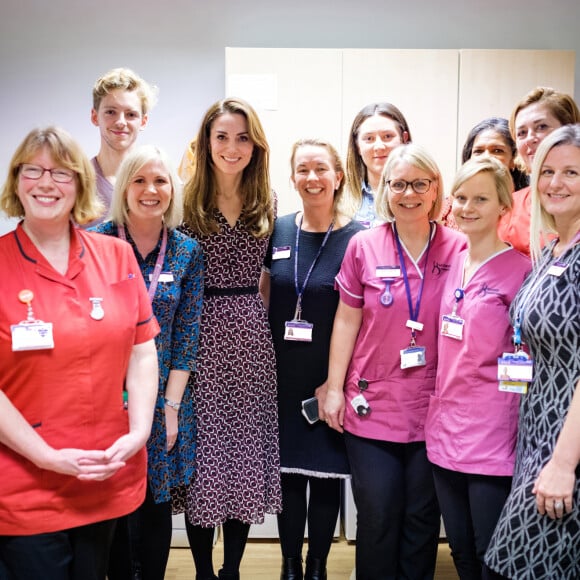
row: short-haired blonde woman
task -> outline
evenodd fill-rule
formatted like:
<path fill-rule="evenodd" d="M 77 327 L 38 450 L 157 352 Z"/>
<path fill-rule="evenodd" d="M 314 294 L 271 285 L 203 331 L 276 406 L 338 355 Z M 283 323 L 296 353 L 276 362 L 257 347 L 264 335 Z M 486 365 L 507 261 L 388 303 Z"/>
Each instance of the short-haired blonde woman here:
<path fill-rule="evenodd" d="M 512 340 L 513 332 L 509 319 L 509 306 L 531 268 L 530 260 L 499 239 L 497 229 L 498 220 L 511 206 L 512 179 L 508 168 L 497 159 L 483 156 L 468 160 L 458 171 L 450 192 L 454 221 L 467 238 L 468 248 L 453 258 L 441 299 L 438 346 L 438 372 L 425 427 L 428 457 L 433 465 L 436 490 L 453 558 L 460 578 L 478 579 L 482 577 L 483 558 L 511 485 L 515 455 L 519 394 L 505 390 L 498 380 L 498 358 L 514 351 Z"/>
<path fill-rule="evenodd" d="M 193 399 L 188 379 L 195 367 L 203 291 L 203 257 L 199 243 L 175 229 L 181 223 L 182 213 L 181 184 L 170 161 L 164 152 L 153 146 L 144 146 L 131 151 L 120 166 L 113 196 L 112 220 L 99 225 L 95 231 L 127 240 L 132 246 L 148 290 L 154 313 L 161 327 L 161 332 L 156 339 L 159 362 L 159 383 L 152 432 L 148 442 L 148 492 L 146 500 L 136 513 L 119 523 L 109 568 L 109 580 L 125 577 L 127 566 L 140 567 L 143 580 L 163 580 L 169 554 L 172 526 L 171 513 L 183 512 L 185 489 L 193 480 L 195 453 L 195 423 Z"/>
<path fill-rule="evenodd" d="M 417 144 L 407 144 L 393 149 L 385 165 L 376 202 L 377 215 L 387 223 L 355 235 L 349 243 L 336 283 L 340 298 L 332 334 L 326 401 L 323 416 L 331 427 L 345 434 L 346 447 L 351 469 L 353 493 L 358 513 L 356 559 L 357 579 L 393 578 L 425 578 L 434 576 L 440 515 L 435 494 L 431 467 L 426 456 L 424 426 L 430 396 L 435 388 L 439 302 L 452 260 L 465 245 L 463 235 L 435 223 L 441 208 L 443 189 L 441 174 L 431 156 Z"/>
<path fill-rule="evenodd" d="M 97 216 L 100 207 L 95 194 L 94 169 L 76 142 L 62 129 L 51 127 L 31 131 L 15 151 L 0 198 L 0 205 L 9 217 L 23 218 L 15 230 L 0 237 L 0 348 L 0 556 L 1 577 L 85 580 L 104 580 L 110 544 L 117 518 L 135 510 L 144 501 L 146 486 L 146 442 L 150 432 L 157 387 L 157 360 L 154 339 L 159 330 L 133 253 L 126 243 L 78 229 L 75 224 L 84 224 Z M 129 396 L 124 406 L 124 387 Z"/>
<path fill-rule="evenodd" d="M 100 148 L 98 153 L 91 161 L 95 170 L 97 181 L 97 192 L 105 207 L 103 215 L 89 225 L 94 226 L 108 218 L 112 199 L 117 170 L 125 157 L 135 144 L 140 131 L 147 125 L 149 112 L 156 103 L 157 88 L 151 86 L 131 69 L 125 68 L 115 68 L 106 73 L 95 81 L 92 93 L 93 105 L 91 112 L 91 123 L 100 129 Z"/>
<path fill-rule="evenodd" d="M 225 579 L 237 579 L 250 525 L 263 522 L 266 513 L 276 513 L 281 509 L 275 358 L 266 309 L 259 293 L 259 281 L 274 222 L 274 202 L 269 179 L 269 149 L 259 117 L 249 104 L 239 98 L 227 98 L 212 105 L 204 116 L 196 138 L 194 172 L 185 187 L 183 231 L 197 240 L 203 248 L 205 264 L 205 290 L 200 335 L 198 363 L 191 379 L 197 418 L 197 447 L 196 476 L 188 489 L 186 526 L 199 580 L 215 578 L 212 557 L 214 528 L 222 524 L 224 537 L 224 561 L 218 577 Z"/>

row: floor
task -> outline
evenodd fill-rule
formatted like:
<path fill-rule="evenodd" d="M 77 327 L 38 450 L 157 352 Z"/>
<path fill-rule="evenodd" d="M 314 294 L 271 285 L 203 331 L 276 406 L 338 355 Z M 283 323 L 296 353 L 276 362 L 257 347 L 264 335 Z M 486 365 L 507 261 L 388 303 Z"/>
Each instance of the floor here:
<path fill-rule="evenodd" d="M 279 544 L 274 540 L 260 540 L 250 539 L 242 562 L 241 573 L 241 580 L 275 580 L 279 579 L 281 559 Z M 354 559 L 355 547 L 353 543 L 347 542 L 343 537 L 333 543 L 328 563 L 328 580 L 354 580 Z M 190 550 L 186 548 L 172 548 L 165 580 L 192 580 L 196 577 Z M 453 565 L 447 542 L 442 542 L 439 546 L 438 557 L 435 580 L 457 580 L 458 578 Z M 214 552 L 214 562 L 217 570 L 222 561 L 223 549 L 222 542 L 218 540 Z"/>

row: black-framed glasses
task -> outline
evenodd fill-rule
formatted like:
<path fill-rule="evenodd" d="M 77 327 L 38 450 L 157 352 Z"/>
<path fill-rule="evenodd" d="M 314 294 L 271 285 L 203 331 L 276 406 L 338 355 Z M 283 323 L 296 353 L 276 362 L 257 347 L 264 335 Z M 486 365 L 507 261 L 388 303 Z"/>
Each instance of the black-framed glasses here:
<path fill-rule="evenodd" d="M 74 171 L 64 168 L 59 168 L 59 167 L 50 169 L 35 165 L 29 164 L 20 164 L 20 174 L 27 179 L 38 180 L 43 176 L 45 172 L 49 172 L 50 175 L 53 181 L 59 183 L 69 183 L 74 179 L 75 173 Z"/>
<path fill-rule="evenodd" d="M 401 194 L 405 192 L 410 185 L 415 193 L 420 194 L 424 194 L 428 192 L 433 181 L 434 180 L 428 179 L 417 179 L 412 181 L 408 181 L 401 179 L 387 180 L 386 183 L 389 187 L 392 192 L 396 194 Z"/>

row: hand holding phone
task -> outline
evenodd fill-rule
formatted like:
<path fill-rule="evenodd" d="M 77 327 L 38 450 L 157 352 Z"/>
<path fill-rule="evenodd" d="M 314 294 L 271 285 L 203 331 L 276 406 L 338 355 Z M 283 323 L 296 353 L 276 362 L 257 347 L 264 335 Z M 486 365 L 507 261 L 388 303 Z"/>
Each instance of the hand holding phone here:
<path fill-rule="evenodd" d="M 312 397 L 301 402 L 302 410 L 302 414 L 308 422 L 308 423 L 313 424 L 319 421 L 318 400 L 316 397 Z"/>

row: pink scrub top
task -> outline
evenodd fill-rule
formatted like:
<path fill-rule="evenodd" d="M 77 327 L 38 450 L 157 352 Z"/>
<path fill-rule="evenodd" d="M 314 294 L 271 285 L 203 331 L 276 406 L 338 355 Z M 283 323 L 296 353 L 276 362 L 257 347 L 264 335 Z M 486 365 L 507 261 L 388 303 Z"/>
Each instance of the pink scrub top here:
<path fill-rule="evenodd" d="M 509 317 L 509 306 L 531 268 L 530 259 L 515 250 L 510 248 L 493 256 L 476 271 L 466 285 L 462 288 L 463 268 L 467 252 L 463 252 L 452 264 L 441 301 L 441 315 L 451 314 L 455 302 L 454 291 L 459 288 L 463 289 L 465 297 L 457 302 L 457 315 L 464 320 L 462 341 L 439 334 L 439 359 L 435 393 L 431 398 L 425 431 L 429 460 L 443 468 L 464 473 L 501 476 L 513 475 L 520 394 L 498 391 L 497 359 L 504 352 L 513 352 L 512 336 L 513 332 Z"/>
<path fill-rule="evenodd" d="M 390 292 L 394 300 L 390 306 L 384 306 L 381 302 L 387 283 L 377 272 L 377 267 L 400 266 L 393 224 L 388 223 L 357 234 L 351 239 L 335 284 L 341 299 L 349 307 L 362 309 L 362 320 L 345 381 L 345 409 L 344 427 L 347 431 L 360 437 L 402 443 L 424 441 L 424 426 L 430 395 L 434 392 L 437 361 L 437 335 L 440 298 L 453 259 L 467 245 L 463 234 L 434 224 L 428 255 L 425 249 L 416 264 L 403 247 L 403 253 L 413 304 L 416 302 L 424 270 L 425 278 L 418 319 L 424 325 L 423 330 L 416 333 L 416 344 L 426 348 L 426 365 L 401 370 L 400 350 L 409 347 L 412 331 L 405 326 L 410 317 L 403 273 L 390 281 Z M 358 416 L 350 402 L 361 392 L 357 382 L 364 378 L 369 385 L 364 395 L 371 409 L 370 415 Z"/>

